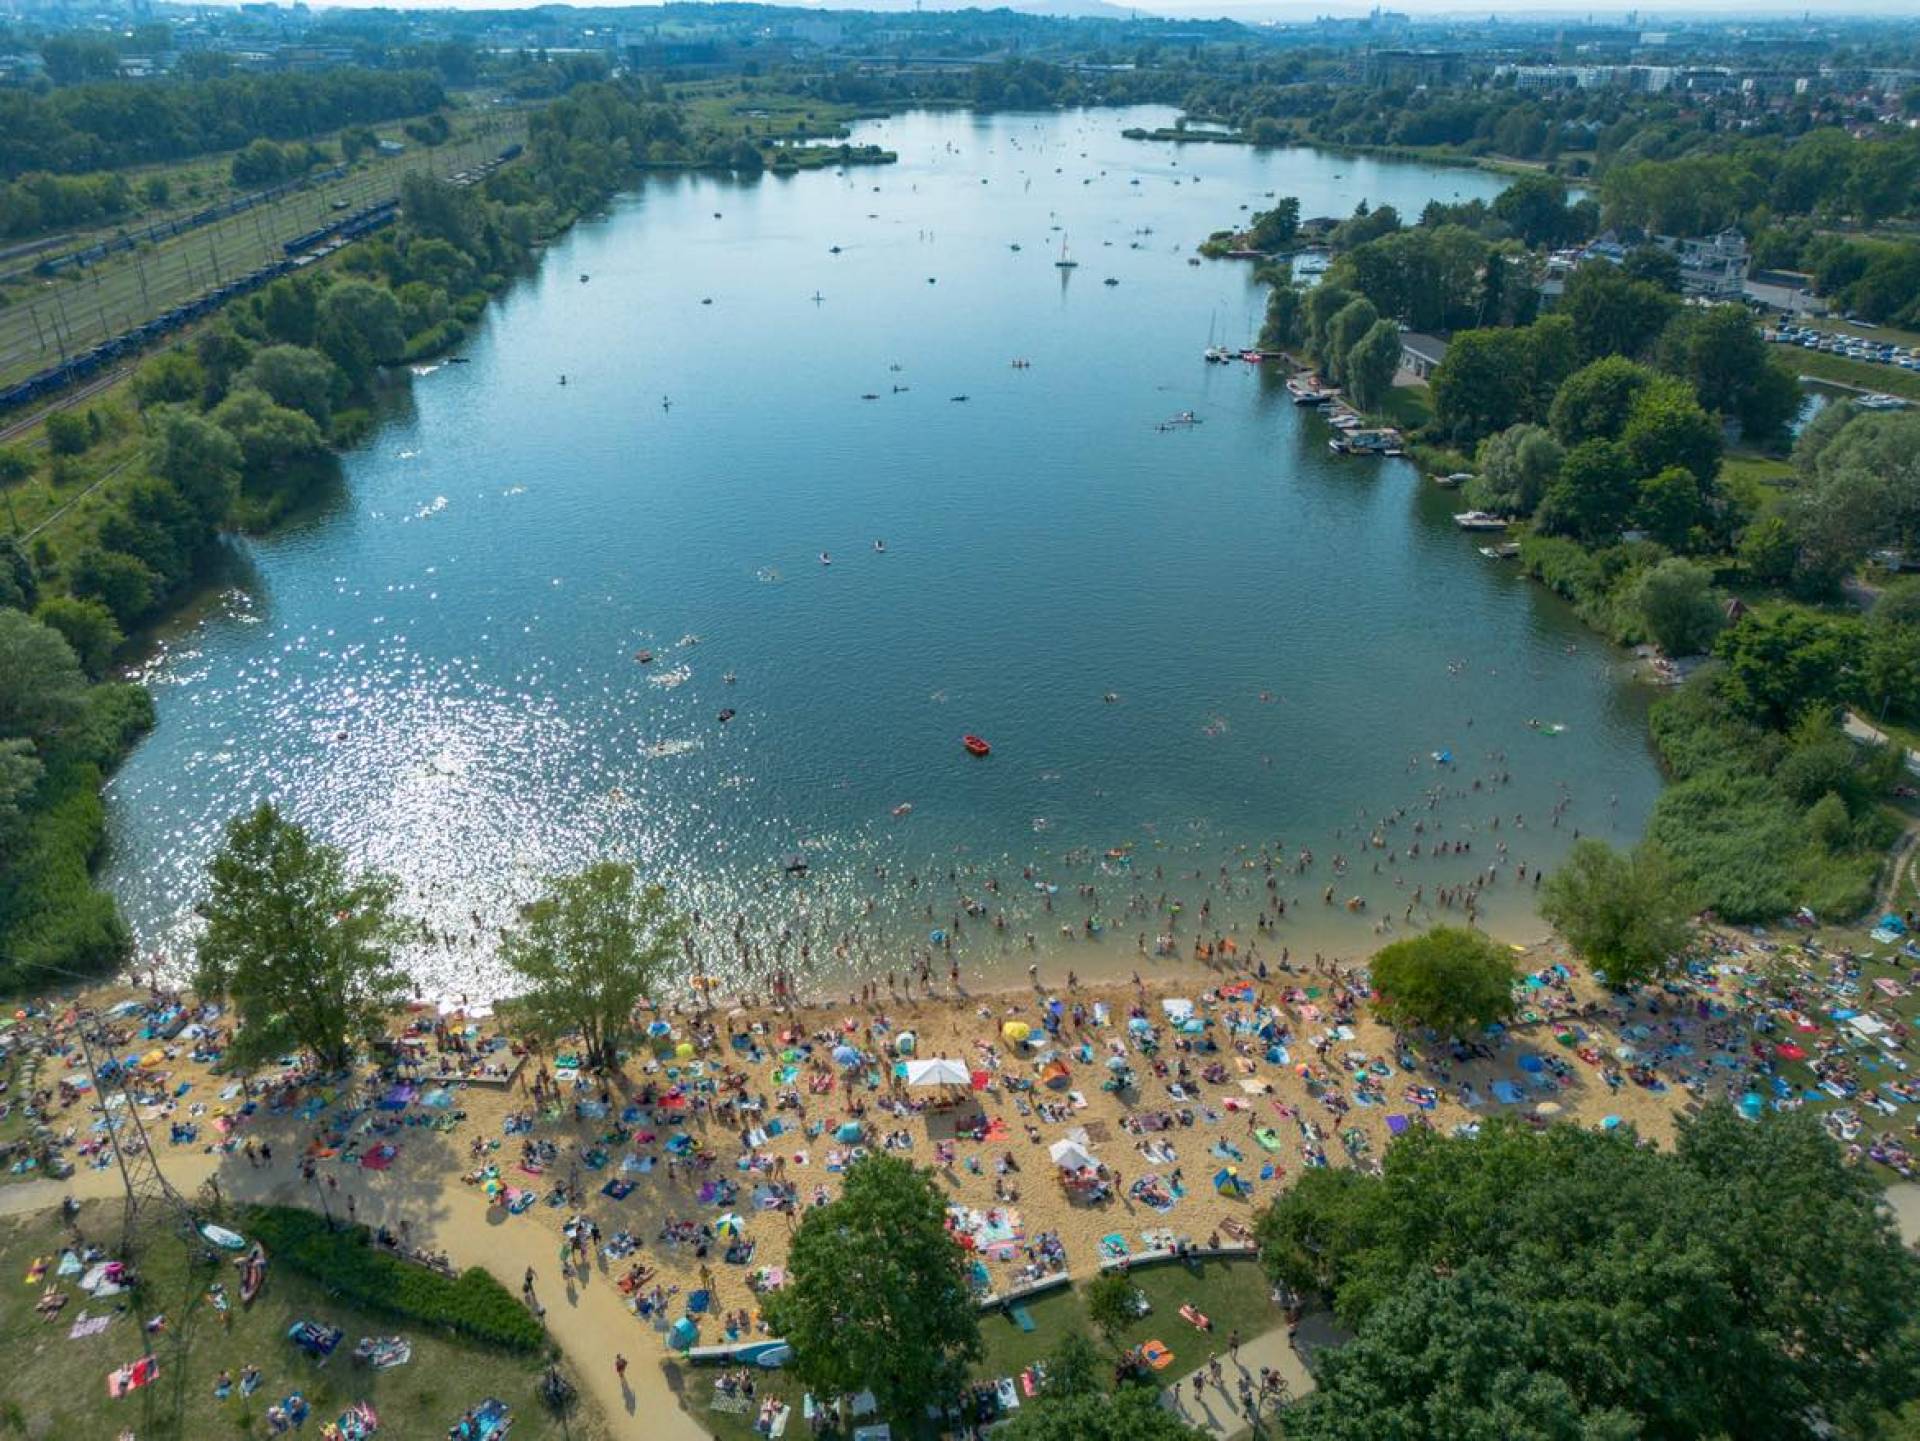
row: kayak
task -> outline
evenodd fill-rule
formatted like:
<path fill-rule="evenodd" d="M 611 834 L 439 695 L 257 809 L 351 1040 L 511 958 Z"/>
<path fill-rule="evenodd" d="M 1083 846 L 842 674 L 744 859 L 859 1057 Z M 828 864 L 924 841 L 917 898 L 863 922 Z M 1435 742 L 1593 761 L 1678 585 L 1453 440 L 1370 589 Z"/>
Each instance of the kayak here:
<path fill-rule="evenodd" d="M 963 737 L 963 745 L 970 754 L 979 757 L 984 757 L 990 754 L 991 748 L 988 742 L 976 735 L 968 734 Z"/>

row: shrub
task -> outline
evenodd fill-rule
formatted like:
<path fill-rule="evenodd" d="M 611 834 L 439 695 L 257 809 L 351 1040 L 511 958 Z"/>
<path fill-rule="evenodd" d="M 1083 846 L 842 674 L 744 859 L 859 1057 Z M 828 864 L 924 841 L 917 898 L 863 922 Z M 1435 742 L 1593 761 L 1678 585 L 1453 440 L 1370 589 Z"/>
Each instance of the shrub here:
<path fill-rule="evenodd" d="M 70 411 L 58 411 L 46 416 L 45 431 L 50 451 L 56 456 L 72 456 L 84 453 L 92 443 L 94 435 L 85 418 Z"/>
<path fill-rule="evenodd" d="M 254 1207 L 247 1213 L 244 1226 L 265 1244 L 274 1259 L 322 1281 L 348 1301 L 368 1309 L 442 1329 L 514 1351 L 535 1352 L 546 1344 L 546 1334 L 537 1319 L 498 1281 L 481 1268 L 470 1268 L 452 1278 L 373 1249 L 367 1228 L 356 1224 L 329 1231 L 325 1220 L 306 1211 L 279 1207 Z"/>

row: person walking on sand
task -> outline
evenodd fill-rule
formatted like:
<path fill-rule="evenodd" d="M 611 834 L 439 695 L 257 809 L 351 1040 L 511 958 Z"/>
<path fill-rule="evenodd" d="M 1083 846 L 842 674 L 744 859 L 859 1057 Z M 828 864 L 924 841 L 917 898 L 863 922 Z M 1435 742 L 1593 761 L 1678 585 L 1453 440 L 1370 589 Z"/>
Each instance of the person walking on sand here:
<path fill-rule="evenodd" d="M 623 1391 L 626 1389 L 625 1377 L 628 1365 L 627 1358 L 622 1353 L 617 1353 L 614 1362 L 616 1374 Z"/>

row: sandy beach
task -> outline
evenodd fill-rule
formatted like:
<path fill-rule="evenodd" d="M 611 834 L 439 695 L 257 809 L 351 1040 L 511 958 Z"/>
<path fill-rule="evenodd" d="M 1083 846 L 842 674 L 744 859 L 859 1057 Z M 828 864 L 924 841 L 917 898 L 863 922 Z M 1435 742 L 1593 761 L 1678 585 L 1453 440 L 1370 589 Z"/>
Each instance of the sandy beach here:
<path fill-rule="evenodd" d="M 1627 1123 L 1664 1141 L 1684 1091 L 1605 1082 L 1628 1020 L 1563 951 L 1538 946 L 1518 958 L 1526 973 L 1517 1021 L 1493 1046 L 1415 1057 L 1366 1014 L 1364 972 L 1336 966 L 1259 974 L 1188 966 L 1132 984 L 1077 984 L 1043 973 L 1029 987 L 959 995 L 856 997 L 853 1005 L 667 1012 L 651 1019 L 651 1036 L 612 1077 L 595 1077 L 503 1034 L 493 1020 L 419 1010 L 404 1019 L 386 1065 L 323 1079 L 292 1069 L 253 1078 L 251 1107 L 236 1082 L 210 1073 L 223 1022 L 156 1044 L 131 1032 L 148 999 L 116 992 L 127 1033 L 116 1054 L 137 1059 L 146 1132 L 183 1190 L 215 1175 L 227 1196 L 273 1195 L 391 1229 L 395 1243 L 445 1252 L 455 1265 L 484 1264 L 517 1290 L 531 1267 L 536 1301 L 605 1406 L 628 1406 L 635 1393 L 610 1390 L 613 1353 L 667 1358 L 669 1329 L 703 1290 L 698 1345 L 760 1337 L 760 1291 L 779 1282 L 793 1229 L 807 1209 L 837 1195 L 841 1171 L 865 1149 L 885 1149 L 935 1169 L 982 1290 L 998 1293 L 1059 1269 L 1084 1279 L 1115 1251 L 1143 1252 L 1167 1241 L 1230 1242 L 1253 1224 L 1258 1208 L 1310 1166 L 1374 1166 L 1394 1133 L 1418 1125 L 1453 1131 L 1495 1112 L 1586 1125 Z M 118 1183 L 96 1135 L 68 1191 L 110 1195 Z M 93 1097 L 74 1089 L 52 1118 L 87 1143 Z M 953 1060 L 964 1085 L 907 1085 L 910 1062 Z M 40 1083 L 80 1082 L 77 1052 L 50 1057 Z M 1091 1164 L 1068 1177 L 1050 1155 L 1070 1140 Z M 668 1374 L 635 1366 L 627 1383 L 650 1390 Z M 510 1085 L 458 1079 L 475 1070 L 511 1071 Z"/>

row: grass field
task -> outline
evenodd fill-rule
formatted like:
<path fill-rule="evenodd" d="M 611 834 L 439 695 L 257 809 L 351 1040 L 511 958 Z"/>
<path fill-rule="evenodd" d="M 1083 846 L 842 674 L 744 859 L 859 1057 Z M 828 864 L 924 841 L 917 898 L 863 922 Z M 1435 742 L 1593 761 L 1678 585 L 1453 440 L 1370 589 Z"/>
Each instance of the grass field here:
<path fill-rule="evenodd" d="M 1864 362 L 1829 353 L 1789 347 L 1780 347 L 1782 361 L 1789 369 L 1802 376 L 1885 393 L 1920 401 L 1920 373 L 1882 364 Z"/>
<path fill-rule="evenodd" d="M 46 278 L 31 275 L 0 291 L 8 302 L 0 311 L 0 386 L 22 378 L 115 335 L 283 254 L 284 242 L 326 224 L 359 207 L 397 194 L 403 175 L 414 171 L 444 175 L 480 162 L 522 137 L 526 120 L 519 112 L 455 113 L 453 139 L 433 149 L 412 144 L 399 156 L 369 158 L 339 179 L 282 197 L 276 202 L 135 250 L 113 255 L 98 265 Z"/>
<path fill-rule="evenodd" d="M 379 1413 L 382 1435 L 409 1441 L 442 1437 L 468 1407 L 495 1396 L 510 1406 L 515 1441 L 596 1441 L 610 1434 L 599 1419 L 578 1407 L 563 1421 L 548 1411 L 537 1394 L 542 1362 L 431 1334 L 336 1303 L 319 1284 L 274 1267 L 260 1297 L 248 1309 L 238 1307 L 236 1271 L 226 1258 L 209 1267 L 196 1261 L 179 1237 L 158 1227 L 141 1254 L 142 1288 L 102 1303 L 85 1296 L 70 1277 L 59 1285 L 72 1298 L 50 1323 L 33 1310 L 41 1286 L 21 1281 L 34 1257 L 56 1257 L 68 1234 L 53 1213 L 0 1223 L 0 1275 L 11 1276 L 13 1302 L 0 1309 L 0 1348 L 10 1361 L 0 1379 L 0 1436 L 103 1441 L 129 1431 L 143 1441 L 205 1441 L 266 1435 L 265 1408 L 298 1389 L 313 1407 L 304 1434 L 314 1436 L 353 1400 L 368 1399 Z M 153 1341 L 162 1371 L 156 1383 L 118 1401 L 107 1396 L 107 1375 L 143 1353 L 142 1321 L 164 1315 L 166 1330 Z M 378 1373 L 355 1364 L 349 1352 L 362 1335 L 405 1334 L 414 1347 L 410 1364 Z M 338 1351 L 322 1366 L 307 1359 L 285 1338 L 289 1326 L 302 1317 L 338 1326 L 347 1333 Z M 260 1367 L 264 1382 L 251 1398 L 216 1399 L 212 1388 L 222 1368 L 237 1380 L 247 1363 Z M 105 1204 L 83 1208 L 79 1227 L 88 1238 L 111 1240 L 117 1232 L 119 1207 Z M 81 1312 L 113 1317 L 102 1334 L 71 1341 L 67 1332 Z M 208 1287 L 222 1280 L 234 1302 L 227 1325 L 207 1299 Z"/>
<path fill-rule="evenodd" d="M 1229 1335 L 1237 1329 L 1244 1341 L 1281 1324 L 1282 1316 L 1271 1300 L 1268 1280 L 1257 1262 L 1212 1260 L 1185 1264 L 1162 1264 L 1134 1272 L 1134 1281 L 1153 1309 L 1117 1340 L 1125 1348 L 1157 1338 L 1172 1349 L 1175 1359 L 1156 1378 L 1168 1386 L 1226 1350 Z M 1014 1376 L 1051 1351 L 1067 1333 L 1076 1329 L 1094 1337 L 1077 1285 L 1053 1291 L 1024 1303 L 1036 1327 L 1030 1334 L 996 1311 L 983 1315 L 981 1324 L 985 1355 L 972 1372 L 980 1380 Z M 722 1441 L 753 1441 L 755 1415 L 711 1412 L 715 1370 L 690 1371 L 689 1391 L 694 1415 Z M 796 1409 L 790 1428 L 803 1426 L 799 1413 L 804 1388 L 782 1372 L 761 1372 L 756 1376 L 756 1402 L 775 1395 Z M 1194 1303 L 1214 1323 L 1211 1333 L 1201 1334 L 1178 1316 L 1181 1304 Z"/>

